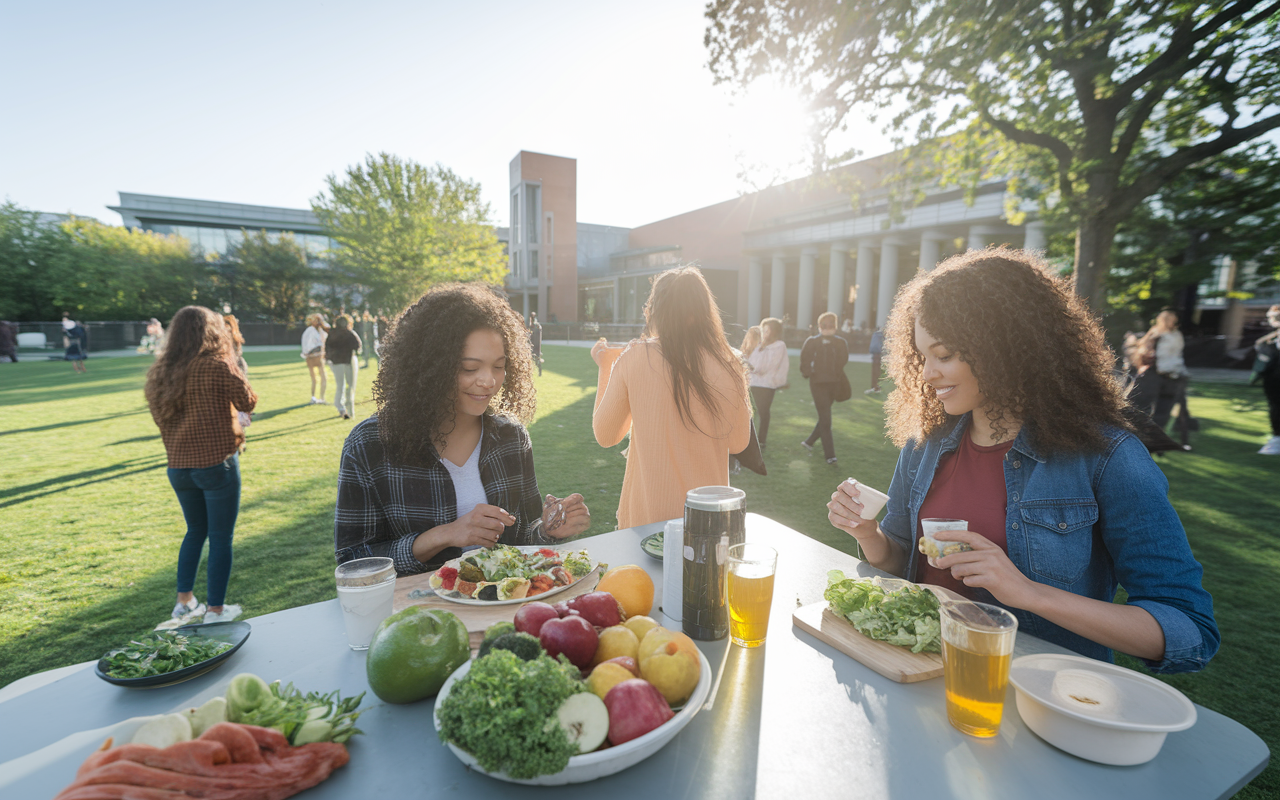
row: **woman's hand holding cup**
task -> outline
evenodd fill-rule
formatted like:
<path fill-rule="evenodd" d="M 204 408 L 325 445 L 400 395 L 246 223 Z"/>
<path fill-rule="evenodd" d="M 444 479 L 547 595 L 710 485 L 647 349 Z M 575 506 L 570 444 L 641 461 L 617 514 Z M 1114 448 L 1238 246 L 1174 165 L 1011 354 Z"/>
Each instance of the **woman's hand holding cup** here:
<path fill-rule="evenodd" d="M 877 531 L 877 525 L 875 518 L 887 501 L 888 497 L 875 489 L 858 483 L 855 479 L 849 478 L 838 486 L 831 496 L 831 500 L 827 505 L 829 511 L 828 518 L 832 525 L 860 540 Z"/>

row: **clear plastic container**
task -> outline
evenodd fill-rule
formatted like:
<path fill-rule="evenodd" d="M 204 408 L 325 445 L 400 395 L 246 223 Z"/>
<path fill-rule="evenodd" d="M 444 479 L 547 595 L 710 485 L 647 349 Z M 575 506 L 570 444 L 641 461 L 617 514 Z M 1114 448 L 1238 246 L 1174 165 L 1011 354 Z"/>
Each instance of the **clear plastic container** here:
<path fill-rule="evenodd" d="M 393 605 L 396 575 L 392 559 L 385 557 L 370 557 L 347 562 L 339 565 L 335 570 L 338 598 L 342 609 L 350 646 L 354 650 L 367 650 L 379 624 L 393 612 Z"/>

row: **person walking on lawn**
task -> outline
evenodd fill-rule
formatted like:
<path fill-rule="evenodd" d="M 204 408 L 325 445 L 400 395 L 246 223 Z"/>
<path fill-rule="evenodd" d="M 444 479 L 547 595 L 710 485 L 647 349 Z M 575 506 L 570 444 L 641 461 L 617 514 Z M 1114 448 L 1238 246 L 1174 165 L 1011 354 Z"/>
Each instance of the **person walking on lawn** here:
<path fill-rule="evenodd" d="M 837 463 L 833 439 L 831 409 L 841 388 L 847 388 L 847 380 L 842 373 L 848 361 L 848 346 L 844 338 L 836 335 L 836 314 L 827 311 L 818 317 L 818 335 L 808 338 L 802 347 L 800 359 L 800 373 L 809 380 L 811 393 L 819 419 L 810 435 L 801 444 L 812 454 L 814 442 L 821 438 L 826 462 L 833 465 Z"/>
<path fill-rule="evenodd" d="M 789 357 L 785 344 L 782 340 L 782 322 L 775 318 L 766 318 L 760 323 L 761 343 L 747 357 L 747 362 L 750 367 L 750 394 L 760 418 L 757 428 L 757 437 L 761 449 L 765 447 L 769 429 L 771 404 L 777 391 L 787 384 L 789 369 Z"/>
<path fill-rule="evenodd" d="M 881 367 L 884 337 L 882 328 L 877 328 L 872 335 L 869 344 L 869 353 L 871 357 L 871 387 L 864 392 L 869 395 L 881 393 L 880 382 L 882 368 Z"/>
<path fill-rule="evenodd" d="M 542 377 L 542 371 L 543 359 L 541 355 L 541 349 L 543 333 L 541 324 L 538 321 L 536 312 L 531 312 L 529 330 L 529 334 L 532 356 L 538 370 L 538 375 Z"/>
<path fill-rule="evenodd" d="M 190 305 L 179 310 L 172 320 L 165 348 L 148 372 L 144 391 L 153 419 L 159 428 L 167 456 L 169 480 L 181 507 L 188 528 L 179 550 L 177 572 L 177 600 L 171 616 L 192 618 L 203 613 L 205 622 L 230 621 L 242 614 L 242 606 L 224 603 L 232 565 L 232 542 L 239 505 L 241 482 L 238 455 L 246 440 L 236 412 L 251 412 L 258 398 L 237 367 L 232 332 L 221 316 L 206 308 Z M 195 578 L 206 540 L 209 546 L 207 569 L 207 609 L 193 594 Z"/>
<path fill-rule="evenodd" d="M 363 343 L 360 338 L 351 328 L 352 318 L 345 313 L 339 315 L 335 320 L 333 329 L 325 343 L 326 357 L 330 362 L 335 381 L 335 393 L 334 404 L 341 418 L 350 419 L 354 410 L 356 383 L 359 371 L 359 365 L 355 355 L 362 349 Z"/>
<path fill-rule="evenodd" d="M 1280 304 L 1271 306 L 1265 317 L 1274 330 L 1255 341 L 1256 357 L 1252 380 L 1261 382 L 1268 403 L 1271 432 L 1271 437 L 1257 453 L 1264 455 L 1280 455 L 1280 345 Z"/>

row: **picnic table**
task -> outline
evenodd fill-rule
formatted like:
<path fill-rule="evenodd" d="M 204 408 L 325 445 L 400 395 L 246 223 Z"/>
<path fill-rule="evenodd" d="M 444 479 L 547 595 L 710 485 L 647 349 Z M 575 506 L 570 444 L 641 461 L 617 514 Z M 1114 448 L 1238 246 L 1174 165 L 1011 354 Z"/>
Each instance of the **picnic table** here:
<path fill-rule="evenodd" d="M 1021 722 L 1010 686 L 999 736 L 983 740 L 962 735 L 947 722 L 942 678 L 900 685 L 792 626 L 791 613 L 797 606 L 821 601 L 829 568 L 864 576 L 883 574 L 866 564 L 758 514 L 747 515 L 747 541 L 770 544 L 780 553 L 767 643 L 756 649 L 738 648 L 726 640 L 699 643 L 717 681 L 710 702 L 670 744 L 639 765 L 593 782 L 547 789 L 508 785 L 467 770 L 436 737 L 432 720 L 433 700 L 400 706 L 383 704 L 370 693 L 358 725 L 365 733 L 350 743 L 351 762 L 302 798 L 543 796 L 597 798 L 711 797 L 1010 798 L 1224 798 L 1233 795 L 1266 766 L 1270 751 L 1258 736 L 1235 721 L 1199 705 L 1194 727 L 1170 734 L 1156 759 L 1138 767 L 1103 766 L 1066 754 L 1043 742 Z M 131 717 L 181 710 L 223 693 L 232 676 L 245 671 L 312 690 L 357 694 L 367 689 L 364 653 L 350 650 L 336 599 L 253 618 L 250 641 L 220 669 L 182 684 L 151 690 L 126 690 L 99 680 L 90 662 L 51 683 L 0 702 L 0 775 L 0 798 L 50 798 L 73 779 L 76 768 L 103 740 L 93 732 Z M 582 540 L 594 560 L 643 566 L 659 587 L 652 616 L 669 627 L 679 628 L 660 611 L 662 563 L 641 550 L 640 539 L 663 528 L 657 523 Z M 1015 654 L 1068 651 L 1030 636 L 1019 634 Z"/>

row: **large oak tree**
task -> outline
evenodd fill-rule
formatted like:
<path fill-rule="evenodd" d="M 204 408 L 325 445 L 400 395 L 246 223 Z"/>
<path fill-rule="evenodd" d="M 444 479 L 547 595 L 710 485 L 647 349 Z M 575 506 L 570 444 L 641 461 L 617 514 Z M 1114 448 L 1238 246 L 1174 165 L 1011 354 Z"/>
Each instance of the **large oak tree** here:
<path fill-rule="evenodd" d="M 1099 312 L 1106 308 L 1106 283 L 1116 228 L 1148 197 L 1185 170 L 1280 127 L 1280 2 L 1118 2 L 935 0 L 714 0 L 707 5 L 709 65 L 717 79 L 745 84 L 764 74 L 780 73 L 808 91 L 829 132 L 848 124 L 852 113 L 892 108 L 891 126 L 916 146 L 902 163 L 913 170 L 927 164 L 943 182 L 966 183 L 993 176 L 1011 177 L 1011 191 L 1039 202 L 1045 217 L 1069 220 L 1076 227 L 1075 288 Z"/>

